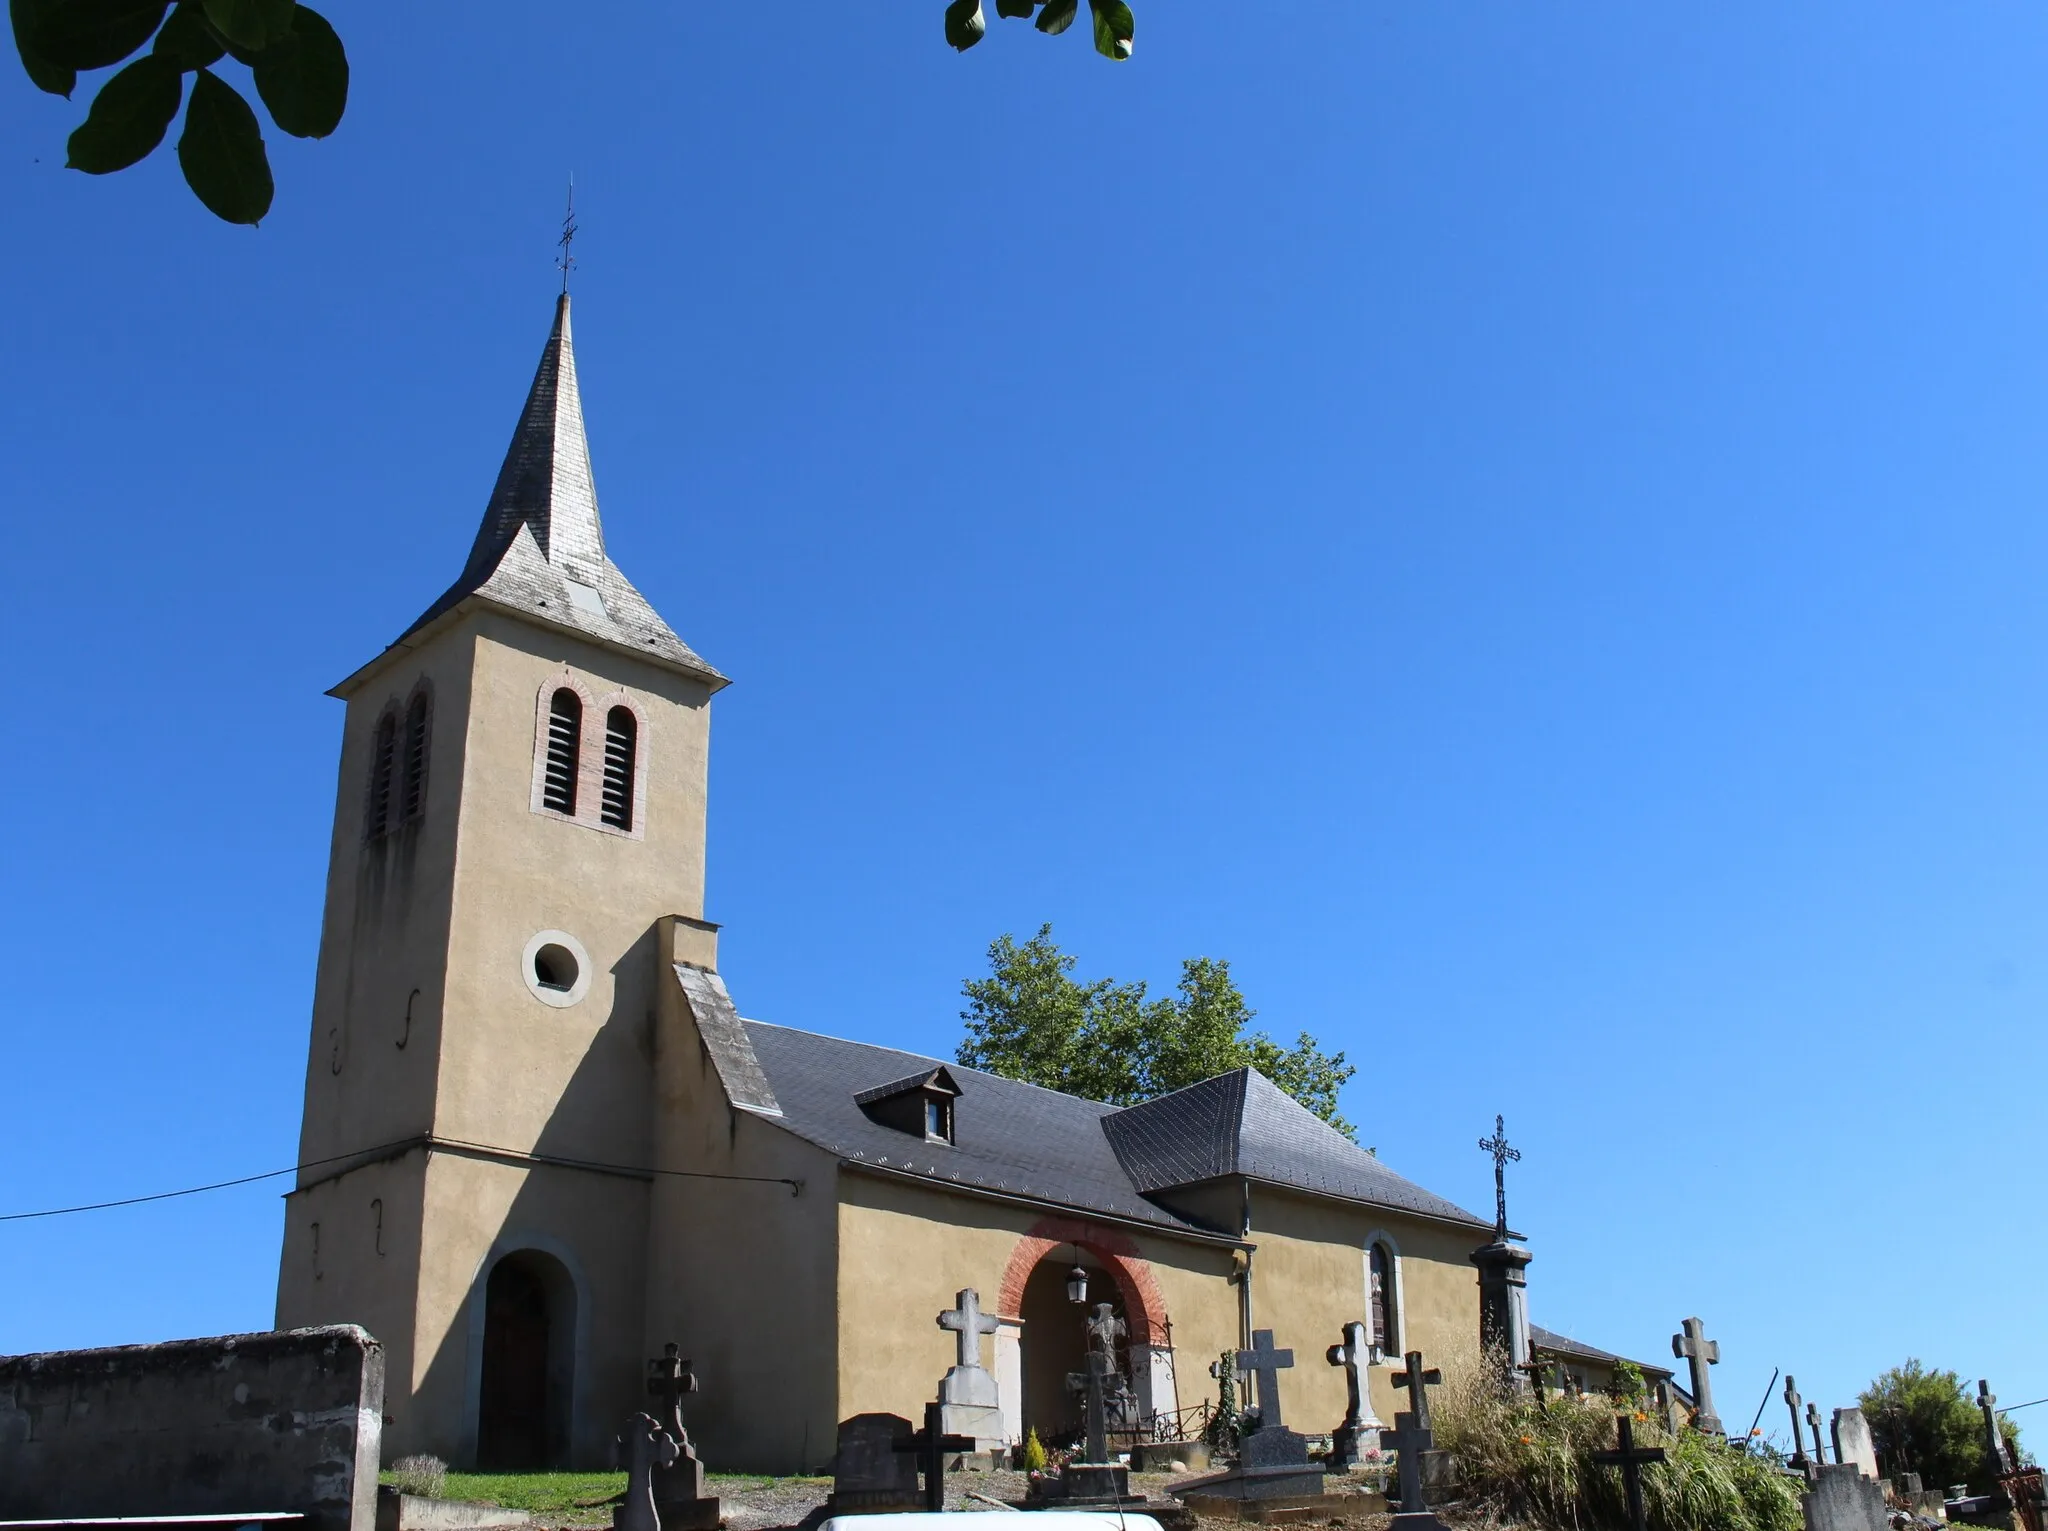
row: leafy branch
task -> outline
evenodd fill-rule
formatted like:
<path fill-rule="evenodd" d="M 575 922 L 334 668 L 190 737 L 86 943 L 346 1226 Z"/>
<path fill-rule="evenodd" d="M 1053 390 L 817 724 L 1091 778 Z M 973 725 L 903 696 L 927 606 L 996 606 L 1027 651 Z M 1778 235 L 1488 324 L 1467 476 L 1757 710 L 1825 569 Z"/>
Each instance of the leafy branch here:
<path fill-rule="evenodd" d="M 1131 58 L 1135 22 L 1131 8 L 1122 0 L 1089 0 L 1096 50 L 1105 57 L 1119 61 Z M 998 17 L 1031 20 L 1036 12 L 1035 28 L 1044 34 L 1057 35 L 1067 30 L 1078 16 L 1078 0 L 995 0 Z M 954 49 L 964 51 L 983 40 L 987 26 L 982 0 L 954 0 L 945 10 L 945 37 Z"/>
<path fill-rule="evenodd" d="M 243 94 L 214 71 L 224 57 L 250 68 L 256 92 L 278 128 L 290 136 L 319 139 L 333 133 L 345 111 L 350 71 L 342 41 L 321 14 L 292 0 L 179 0 L 174 9 L 171 0 L 9 0 L 15 46 L 32 83 L 45 92 L 71 98 L 81 72 L 113 67 L 139 54 L 100 86 L 82 123 L 69 137 L 67 167 L 99 176 L 134 166 L 161 145 L 182 104 L 186 119 L 175 150 L 186 182 L 204 205 L 225 222 L 254 225 L 270 210 L 275 187 L 257 115 Z"/>

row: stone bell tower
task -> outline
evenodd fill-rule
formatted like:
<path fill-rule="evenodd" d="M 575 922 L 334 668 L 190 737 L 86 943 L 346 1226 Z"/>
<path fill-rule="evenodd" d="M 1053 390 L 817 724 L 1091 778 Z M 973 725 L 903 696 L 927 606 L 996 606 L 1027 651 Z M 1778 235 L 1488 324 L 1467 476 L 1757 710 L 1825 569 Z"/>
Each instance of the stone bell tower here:
<path fill-rule="evenodd" d="M 608 556 L 597 509 L 565 294 L 462 575 L 394 644 L 333 689 L 346 706 L 307 1073 L 298 1186 L 288 1195 L 277 1323 L 361 1322 L 388 1347 L 388 1449 L 506 1467 L 601 1463 L 610 1432 L 592 1405 L 638 1386 L 654 1104 L 647 1060 L 661 944 L 710 967 L 714 929 L 702 922 L 709 700 L 727 681 L 677 637 Z"/>

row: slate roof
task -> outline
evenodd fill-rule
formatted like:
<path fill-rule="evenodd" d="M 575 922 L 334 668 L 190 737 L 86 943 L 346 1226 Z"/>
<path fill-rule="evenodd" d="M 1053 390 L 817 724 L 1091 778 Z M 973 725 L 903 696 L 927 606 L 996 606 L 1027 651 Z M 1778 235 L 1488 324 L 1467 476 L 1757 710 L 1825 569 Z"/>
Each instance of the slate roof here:
<path fill-rule="evenodd" d="M 1581 1358 L 1611 1367 L 1626 1359 L 1617 1355 L 1532 1324 L 1529 1329 L 1532 1349 L 1560 1356 Z M 1674 1374 L 1669 1368 L 1656 1363 L 1632 1362 L 1650 1378 L 1671 1378 Z"/>
<path fill-rule="evenodd" d="M 945 1065 L 962 1093 L 954 1112 L 955 1144 L 934 1144 L 872 1121 L 858 1106 L 859 1095 L 940 1065 L 934 1058 L 748 1020 L 744 1029 L 781 1113 L 780 1125 L 846 1160 L 944 1182 L 973 1186 L 1171 1228 L 1198 1228 L 1150 1198 L 1157 1193 L 1231 1174 L 1488 1229 L 1492 1225 L 1405 1180 L 1310 1113 L 1257 1072 L 1246 1068 L 1139 1106 L 1121 1109 L 953 1064 Z"/>
<path fill-rule="evenodd" d="M 1242 1068 L 1110 1115 L 1102 1125 L 1139 1190 L 1154 1192 L 1238 1174 L 1259 1181 L 1490 1229 L 1492 1224 L 1400 1176 L 1300 1104 L 1255 1069 Z"/>
<path fill-rule="evenodd" d="M 476 596 L 517 612 L 525 619 L 564 628 L 691 672 L 719 687 L 727 679 L 684 644 L 608 557 L 599 516 L 573 350 L 568 294 L 563 294 L 524 408 L 462 574 L 401 636 L 401 643 L 467 599 Z"/>

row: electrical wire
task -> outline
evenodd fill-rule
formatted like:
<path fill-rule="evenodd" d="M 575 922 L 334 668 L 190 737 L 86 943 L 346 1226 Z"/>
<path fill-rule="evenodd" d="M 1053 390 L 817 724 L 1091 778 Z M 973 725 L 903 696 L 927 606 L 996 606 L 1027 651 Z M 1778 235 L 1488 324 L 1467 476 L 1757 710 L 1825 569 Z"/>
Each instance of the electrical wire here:
<path fill-rule="evenodd" d="M 428 1136 L 415 1136 L 364 1150 L 312 1160 L 284 1168 L 186 1188 L 81 1205 L 0 1215 L 0 1223 L 39 1219 L 121 1208 L 186 1197 L 260 1182 L 351 1160 L 374 1161 L 376 1157 L 415 1146 L 458 1149 L 502 1156 L 544 1165 L 655 1177 L 699 1178 L 733 1182 L 787 1185 L 794 1196 L 801 1194 L 803 1182 L 793 1178 L 753 1176 L 623 1165 L 502 1148 L 496 1146 Z"/>

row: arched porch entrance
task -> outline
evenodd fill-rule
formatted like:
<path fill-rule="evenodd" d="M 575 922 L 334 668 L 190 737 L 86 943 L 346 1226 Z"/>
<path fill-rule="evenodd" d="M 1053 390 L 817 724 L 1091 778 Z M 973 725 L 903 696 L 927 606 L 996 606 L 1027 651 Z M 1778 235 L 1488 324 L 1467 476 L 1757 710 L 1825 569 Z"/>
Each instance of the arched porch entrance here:
<path fill-rule="evenodd" d="M 1016 1244 L 1004 1275 L 998 1311 L 1018 1320 L 1010 1371 L 1021 1391 L 1019 1403 L 1006 1402 L 1006 1414 L 1018 1436 L 1033 1428 L 1048 1446 L 1077 1439 L 1082 1423 L 1082 1405 L 1067 1389 L 1066 1378 L 1085 1369 L 1086 1320 L 1097 1303 L 1108 1302 L 1127 1328 L 1118 1358 L 1131 1382 L 1140 1421 L 1177 1410 L 1168 1317 L 1150 1268 L 1130 1238 L 1106 1229 L 1066 1219 L 1043 1219 Z M 1077 1262 L 1089 1277 L 1086 1304 L 1075 1306 L 1067 1292 L 1068 1279 Z M 999 1372 L 1005 1337 L 998 1335 Z"/>
<path fill-rule="evenodd" d="M 477 1408 L 477 1466 L 483 1469 L 535 1469 L 565 1465 L 570 1454 L 576 1315 L 574 1282 L 558 1258 L 539 1250 L 522 1249 L 504 1255 L 492 1267 L 486 1280 Z"/>

